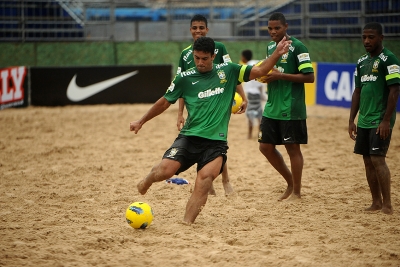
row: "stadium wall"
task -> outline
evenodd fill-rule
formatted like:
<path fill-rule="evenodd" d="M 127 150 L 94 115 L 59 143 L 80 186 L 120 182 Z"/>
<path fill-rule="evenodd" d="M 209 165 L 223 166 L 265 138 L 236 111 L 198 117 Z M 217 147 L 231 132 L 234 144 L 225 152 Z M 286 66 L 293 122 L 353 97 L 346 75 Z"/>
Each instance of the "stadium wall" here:
<path fill-rule="evenodd" d="M 38 66 L 42 67 L 51 66 L 112 66 L 131 65 L 172 64 L 175 71 L 181 51 L 191 43 L 187 42 L 86 42 L 82 43 L 78 42 L 61 42 L 59 43 L 0 43 L 0 67 L 19 66 Z M 310 52 L 312 61 L 317 62 L 355 63 L 360 56 L 365 52 L 361 40 L 308 40 L 304 41 Z M 255 60 L 265 58 L 266 42 L 254 41 L 231 42 L 227 41 L 225 43 L 233 62 L 239 62 L 240 54 L 243 49 L 250 49 L 253 51 Z M 383 44 L 400 58 L 400 47 L 397 40 L 385 40 Z"/>
<path fill-rule="evenodd" d="M 88 67 L 93 69 L 104 66 L 111 70 L 131 65 L 151 67 L 152 71 L 149 77 L 157 76 L 157 71 L 156 65 L 168 65 L 171 76 L 175 73 L 177 60 L 182 50 L 191 43 L 179 42 L 136 42 L 132 43 L 124 42 L 119 43 L 107 42 L 86 43 L 38 43 L 0 44 L 1 53 L 0 58 L 0 69 L 15 66 L 21 66 L 37 68 L 43 67 L 64 68 Z M 318 104 L 347 107 L 350 106 L 352 91 L 354 87 L 353 75 L 356 61 L 364 52 L 361 41 L 344 40 L 331 42 L 318 40 L 304 42 L 310 51 L 317 81 L 312 84 L 306 84 L 306 105 Z M 266 42 L 225 42 L 225 43 L 233 61 L 238 63 L 240 54 L 243 49 L 250 49 L 254 51 L 254 59 L 260 59 L 264 58 Z M 384 45 L 396 54 L 400 56 L 400 47 L 391 41 L 386 41 Z M 19 98 L 14 99 L 18 105 L 26 106 L 27 102 L 23 93 Z M 2 91 L 6 90 L 6 99 L 10 94 L 11 88 L 0 89 L 0 96 Z M 8 76 L 12 77 L 12 70 L 3 70 Z M 166 77 L 164 88 L 168 86 L 170 80 Z M 13 106 L 8 102 L 4 104 L 4 108 Z M 400 100 L 397 106 L 397 111 L 400 112 Z"/>

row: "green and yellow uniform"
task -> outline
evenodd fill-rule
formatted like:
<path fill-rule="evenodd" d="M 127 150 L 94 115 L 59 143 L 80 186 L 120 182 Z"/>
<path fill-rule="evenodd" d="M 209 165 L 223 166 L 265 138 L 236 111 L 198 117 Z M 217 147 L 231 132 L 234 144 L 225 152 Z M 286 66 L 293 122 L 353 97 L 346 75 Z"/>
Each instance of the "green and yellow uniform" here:
<path fill-rule="evenodd" d="M 363 128 L 377 128 L 383 119 L 386 110 L 389 92 L 388 85 L 400 84 L 400 76 L 399 61 L 395 55 L 388 49 L 384 48 L 378 56 L 372 58 L 369 54 L 365 54 L 359 58 L 356 69 L 355 78 L 355 87 L 361 89 L 359 113 L 357 126 Z M 390 122 L 390 128 L 393 128 L 396 117 L 396 110 L 394 110 Z"/>
<path fill-rule="evenodd" d="M 213 68 L 210 72 L 204 73 L 199 73 L 196 67 L 187 70 L 176 75 L 170 86 L 164 96 L 170 103 L 175 103 L 177 99 L 183 98 L 188 112 L 188 116 L 185 124 L 180 133 L 187 136 L 196 136 L 214 140 L 227 141 L 228 126 L 231 114 L 231 107 L 236 88 L 238 82 L 248 81 L 252 66 L 244 66 L 229 62 L 226 63 L 213 64 Z"/>
<path fill-rule="evenodd" d="M 181 72 L 185 71 L 193 67 L 195 67 L 195 63 L 193 59 L 193 45 L 190 45 L 181 52 L 181 54 L 177 71 L 177 75 Z M 228 62 L 232 62 L 226 48 L 225 47 L 222 43 L 214 41 L 215 45 L 215 50 L 214 52 L 216 56 L 215 57 L 213 62 L 216 64 Z"/>
<path fill-rule="evenodd" d="M 268 100 L 264 109 L 263 116 L 268 118 L 280 120 L 302 120 L 306 119 L 305 90 L 304 83 L 296 83 L 284 80 L 277 80 L 272 82 L 268 83 Z M 289 37 L 292 43 L 287 54 L 282 55 L 275 66 L 280 72 L 289 74 L 304 73 L 310 73 L 314 72 L 308 50 L 301 41 L 293 37 Z M 272 41 L 267 45 L 267 58 L 276 50 L 276 42 Z"/>

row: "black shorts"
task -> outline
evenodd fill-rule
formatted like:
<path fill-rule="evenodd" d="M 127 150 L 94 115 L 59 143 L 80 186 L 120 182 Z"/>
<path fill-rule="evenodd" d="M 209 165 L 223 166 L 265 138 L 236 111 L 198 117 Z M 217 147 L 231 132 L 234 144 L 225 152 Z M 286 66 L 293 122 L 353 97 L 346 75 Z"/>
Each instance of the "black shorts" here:
<path fill-rule="evenodd" d="M 364 155 L 377 155 L 386 156 L 390 144 L 392 129 L 390 129 L 389 135 L 385 140 L 381 139 L 379 134 L 376 133 L 377 128 L 373 128 L 369 129 L 357 127 L 357 134 L 354 149 L 354 153 Z"/>
<path fill-rule="evenodd" d="M 279 120 L 268 118 L 263 116 L 261 121 L 260 130 L 258 138 L 258 143 L 267 143 L 276 145 L 289 144 L 307 144 L 308 138 L 306 120 Z"/>
<path fill-rule="evenodd" d="M 228 146 L 226 141 L 211 140 L 209 139 L 193 136 L 187 136 L 179 134 L 172 145 L 164 154 L 163 158 L 174 160 L 180 162 L 181 166 L 176 173 L 177 174 L 186 170 L 196 163 L 197 163 L 197 171 L 201 170 L 206 164 L 221 156 L 223 157 L 223 163 L 221 167 L 220 173 L 222 173 L 223 167 L 226 162 L 227 158 L 226 154 L 228 149 Z"/>

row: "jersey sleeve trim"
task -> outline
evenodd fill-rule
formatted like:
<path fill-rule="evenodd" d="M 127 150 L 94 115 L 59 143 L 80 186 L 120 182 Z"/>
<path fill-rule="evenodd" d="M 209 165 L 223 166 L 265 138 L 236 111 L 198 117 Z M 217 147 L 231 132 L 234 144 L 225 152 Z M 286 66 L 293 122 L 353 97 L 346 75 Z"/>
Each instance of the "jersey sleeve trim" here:
<path fill-rule="evenodd" d="M 238 81 L 241 82 L 249 81 L 250 72 L 252 68 L 253 67 L 248 65 L 245 65 L 241 66 L 239 74 Z"/>
<path fill-rule="evenodd" d="M 400 74 L 398 73 L 392 73 L 394 74 L 390 74 L 386 75 L 385 80 L 386 78 L 386 82 L 387 81 L 394 79 L 400 79 Z"/>
<path fill-rule="evenodd" d="M 299 65 L 298 70 L 300 71 L 306 68 L 311 68 L 312 70 L 312 63 L 306 63 Z"/>

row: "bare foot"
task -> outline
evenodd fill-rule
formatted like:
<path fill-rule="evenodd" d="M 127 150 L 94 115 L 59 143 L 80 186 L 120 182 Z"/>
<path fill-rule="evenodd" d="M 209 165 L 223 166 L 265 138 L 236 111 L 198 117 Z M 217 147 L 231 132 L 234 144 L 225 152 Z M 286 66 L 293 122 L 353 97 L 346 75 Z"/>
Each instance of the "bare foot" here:
<path fill-rule="evenodd" d="M 223 183 L 224 190 L 225 192 L 225 196 L 231 195 L 234 191 L 232 186 L 228 181 L 227 183 Z"/>
<path fill-rule="evenodd" d="M 292 193 L 293 189 L 293 187 L 288 187 L 284 193 L 279 197 L 278 201 L 281 201 L 288 198 Z"/>
<path fill-rule="evenodd" d="M 393 210 L 392 206 L 387 206 L 389 207 L 382 207 L 381 211 L 386 214 L 390 215 L 393 214 Z"/>
<path fill-rule="evenodd" d="M 146 184 L 145 179 L 144 179 L 140 181 L 137 185 L 138 192 L 143 195 L 146 194 L 147 191 L 151 185 L 151 182 L 150 184 Z"/>
<path fill-rule="evenodd" d="M 288 201 L 293 202 L 302 200 L 301 199 L 301 195 L 297 194 L 295 194 L 293 193 L 288 199 Z"/>
<path fill-rule="evenodd" d="M 193 224 L 191 222 L 181 221 L 178 222 L 178 223 L 186 226 L 190 226 Z"/>
<path fill-rule="evenodd" d="M 364 211 L 370 212 L 379 211 L 382 209 L 382 205 L 378 204 L 373 204 L 369 207 L 364 209 Z"/>

